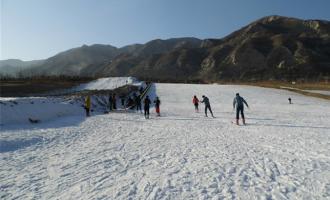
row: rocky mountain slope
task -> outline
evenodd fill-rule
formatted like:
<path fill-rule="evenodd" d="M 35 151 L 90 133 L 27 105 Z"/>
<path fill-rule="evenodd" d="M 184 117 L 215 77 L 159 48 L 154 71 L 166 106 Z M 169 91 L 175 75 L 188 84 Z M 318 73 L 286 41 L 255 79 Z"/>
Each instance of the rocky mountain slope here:
<path fill-rule="evenodd" d="M 95 76 L 135 76 L 143 79 L 166 80 L 180 81 L 189 80 L 275 80 L 322 79 L 330 75 L 330 22 L 322 20 L 303 20 L 278 16 L 269 16 L 258 20 L 244 27 L 221 39 L 210 39 L 200 40 L 196 38 L 179 38 L 164 40 L 157 39 L 144 44 L 137 44 L 118 48 L 107 45 L 96 45 L 79 47 L 59 54 L 46 60 L 43 64 L 33 70 L 34 74 L 63 75 Z"/>
<path fill-rule="evenodd" d="M 146 55 L 121 55 L 115 58 L 112 63 L 105 65 L 96 75 L 113 75 L 120 76 L 126 74 L 143 78 L 184 80 L 191 79 L 214 80 L 267 80 L 272 79 L 281 80 L 296 79 L 301 78 L 308 79 L 330 75 L 330 24 L 328 21 L 312 20 L 305 21 L 297 19 L 277 16 L 271 16 L 260 19 L 222 39 L 213 39 L 203 40 L 198 48 L 180 47 L 164 53 L 158 53 Z"/>

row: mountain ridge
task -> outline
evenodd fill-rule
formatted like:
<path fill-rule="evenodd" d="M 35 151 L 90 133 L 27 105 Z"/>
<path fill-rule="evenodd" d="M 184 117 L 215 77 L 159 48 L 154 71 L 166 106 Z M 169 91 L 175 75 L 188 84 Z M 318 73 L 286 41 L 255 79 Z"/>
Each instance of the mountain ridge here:
<path fill-rule="evenodd" d="M 220 39 L 201 39 L 190 37 L 181 38 L 159 39 L 152 40 L 144 44 L 127 45 L 119 48 L 109 45 L 98 44 L 74 48 L 56 55 L 45 60 L 43 64 L 33 69 L 31 74 L 50 75 L 69 75 L 102 77 L 107 76 L 135 76 L 139 78 L 159 80 L 215 80 L 281 80 L 312 79 L 328 77 L 330 72 L 330 22 L 325 20 L 303 20 L 295 18 L 272 15 L 257 20 L 243 27 Z"/>

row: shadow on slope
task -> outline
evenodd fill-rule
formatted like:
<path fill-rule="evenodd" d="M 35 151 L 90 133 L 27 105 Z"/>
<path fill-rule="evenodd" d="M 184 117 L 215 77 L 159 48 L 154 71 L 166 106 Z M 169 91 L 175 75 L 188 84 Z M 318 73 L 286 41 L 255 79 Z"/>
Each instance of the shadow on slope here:
<path fill-rule="evenodd" d="M 36 138 L 24 139 L 24 138 L 12 140 L 0 140 L 0 153 L 4 153 L 14 151 L 21 149 L 23 149 L 30 146 L 40 143 L 43 141 L 43 138 L 38 137 Z"/>

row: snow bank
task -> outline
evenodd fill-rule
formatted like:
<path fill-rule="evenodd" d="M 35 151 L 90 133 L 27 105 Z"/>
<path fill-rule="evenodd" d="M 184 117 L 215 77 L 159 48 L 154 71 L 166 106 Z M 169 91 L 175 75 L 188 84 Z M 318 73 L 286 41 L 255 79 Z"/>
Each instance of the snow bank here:
<path fill-rule="evenodd" d="M 81 116 L 85 115 L 82 105 L 84 104 L 83 99 L 77 97 L 71 100 L 67 100 L 63 97 L 51 98 L 53 97 L 27 97 L 23 98 L 0 98 L 0 126 L 8 125 L 12 125 L 16 124 L 18 126 L 22 124 L 26 124 L 31 123 L 30 119 L 35 122 L 43 122 L 56 119 L 60 117 L 77 115 Z M 69 92 L 75 92 L 85 90 L 110 90 L 127 85 L 145 86 L 145 83 L 139 81 L 133 77 L 110 77 L 108 78 L 101 78 L 85 84 L 81 84 L 80 86 L 70 89 Z M 108 104 L 107 97 L 94 95 L 92 97 L 92 108 L 94 112 L 102 112 L 106 111 Z M 117 104 L 118 106 L 121 100 L 117 97 Z"/>
<path fill-rule="evenodd" d="M 138 80 L 136 78 L 132 77 L 109 77 L 107 78 L 101 78 L 91 82 L 90 83 L 82 84 L 73 89 L 76 91 L 89 90 L 110 90 L 114 89 L 127 85 L 139 84 Z"/>
<path fill-rule="evenodd" d="M 29 119 L 33 120 L 39 120 L 40 122 L 49 121 L 49 120 L 65 116 L 74 115 L 84 115 L 84 111 L 80 104 L 76 102 L 68 101 L 62 98 L 30 97 L 24 98 L 0 98 L 0 125 L 17 124 L 26 124 L 30 123 Z"/>
<path fill-rule="evenodd" d="M 36 123 L 48 121 L 57 119 L 62 117 L 69 116 L 85 116 L 85 111 L 83 107 L 85 103 L 84 97 L 78 97 L 69 97 L 68 98 L 62 97 L 53 98 L 51 97 L 36 97 L 14 98 L 0 98 L 0 124 L 3 128 L 8 125 L 14 125 L 18 127 L 25 124 L 32 123 Z M 103 113 L 109 111 L 108 97 L 104 95 L 91 95 L 91 115 Z M 121 99 L 117 98 L 117 105 L 118 109 L 123 109 L 120 104 L 119 105 Z"/>

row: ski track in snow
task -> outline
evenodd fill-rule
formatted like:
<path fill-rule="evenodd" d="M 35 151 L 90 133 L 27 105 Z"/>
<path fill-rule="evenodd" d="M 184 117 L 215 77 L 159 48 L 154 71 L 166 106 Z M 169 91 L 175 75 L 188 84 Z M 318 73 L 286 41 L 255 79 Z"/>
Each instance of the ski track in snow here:
<path fill-rule="evenodd" d="M 40 123 L 39 128 L 30 128 L 14 130 L 1 130 L 0 141 L 4 144 L 19 143 L 23 145 L 0 153 L 0 199 L 268 199 L 330 199 L 330 102 L 323 100 L 304 96 L 287 91 L 246 86 L 163 84 L 156 84 L 156 92 L 162 101 L 161 108 L 162 117 L 156 117 L 152 107 L 151 120 L 147 120 L 139 113 L 114 113 L 93 116 L 72 126 L 61 126 L 63 122 L 74 121 L 74 117 L 66 117 L 49 123 L 58 124 L 58 128 L 48 128 Z M 245 111 L 248 125 L 244 126 L 237 126 L 231 123 L 233 119 L 232 100 L 237 91 L 247 100 L 251 108 Z M 204 94 L 209 97 L 216 118 L 205 118 L 201 108 L 200 113 L 195 113 L 191 101 L 193 94 L 200 96 Z M 295 104 L 290 105 L 286 102 L 289 95 Z"/>

